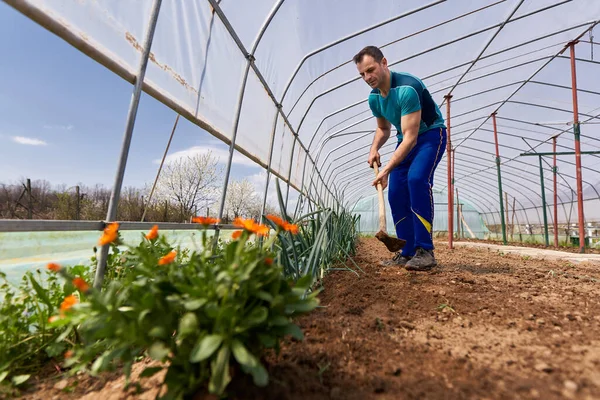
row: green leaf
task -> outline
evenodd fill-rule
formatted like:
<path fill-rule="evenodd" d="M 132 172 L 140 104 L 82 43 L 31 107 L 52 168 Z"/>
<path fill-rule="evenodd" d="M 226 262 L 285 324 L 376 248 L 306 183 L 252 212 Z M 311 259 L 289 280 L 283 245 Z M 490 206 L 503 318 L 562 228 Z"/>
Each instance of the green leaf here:
<path fill-rule="evenodd" d="M 258 362 L 255 356 L 250 353 L 239 340 L 233 340 L 231 344 L 231 349 L 236 360 L 242 365 L 246 366 L 251 367 L 255 366 Z"/>
<path fill-rule="evenodd" d="M 185 336 L 190 334 L 196 332 L 199 327 L 199 323 L 196 314 L 191 312 L 187 312 L 181 319 L 179 323 L 178 334 L 180 336 Z"/>
<path fill-rule="evenodd" d="M 316 299 L 310 299 L 312 300 L 303 301 L 286 305 L 286 312 L 301 312 L 299 313 L 308 312 L 314 310 L 318 305 L 318 301 L 314 300 Z"/>
<path fill-rule="evenodd" d="M 66 347 L 66 343 L 62 342 L 56 343 L 58 342 L 53 342 L 48 345 L 45 349 L 46 354 L 50 357 L 55 357 L 61 354 L 65 351 Z"/>
<path fill-rule="evenodd" d="M 138 317 L 138 324 L 141 324 L 144 319 L 151 311 L 152 310 L 146 309 L 141 312 Z"/>
<path fill-rule="evenodd" d="M 0 372 L 0 383 L 7 377 L 9 372 L 7 371 L 2 371 L 4 372 Z"/>
<path fill-rule="evenodd" d="M 302 330 L 296 325 L 292 323 L 291 323 L 284 327 L 283 332 L 285 334 L 291 335 L 294 338 L 298 340 L 303 340 L 304 336 Z"/>
<path fill-rule="evenodd" d="M 313 281 L 313 276 L 309 274 L 305 274 L 307 275 L 302 276 L 296 283 L 295 287 L 298 288 L 306 289 L 310 288 L 311 285 Z"/>
<path fill-rule="evenodd" d="M 265 368 L 260 363 L 256 363 L 258 364 L 256 365 L 250 369 L 250 373 L 252 374 L 254 384 L 259 387 L 263 387 L 267 386 L 269 381 L 269 377 L 267 372 Z"/>
<path fill-rule="evenodd" d="M 41 287 L 41 286 L 35 279 L 31 273 L 30 275 L 28 275 L 30 281 L 37 295 L 43 302 L 43 303 L 47 305 L 49 309 L 49 313 L 52 313 L 54 307 L 47 294 L 47 291 Z"/>
<path fill-rule="evenodd" d="M 210 357 L 219 347 L 223 341 L 223 336 L 216 334 L 212 334 L 199 339 L 194 347 L 191 352 L 190 357 L 190 362 L 194 363 L 202 361 Z"/>
<path fill-rule="evenodd" d="M 268 310 L 266 307 L 260 306 L 255 308 L 250 312 L 250 313 L 244 320 L 245 324 L 249 326 L 253 326 L 258 325 L 264 322 L 268 316 Z"/>
<path fill-rule="evenodd" d="M 160 367 L 147 367 L 140 375 L 140 377 L 150 377 L 161 371 L 164 368 Z"/>
<path fill-rule="evenodd" d="M 211 364 L 211 377 L 209 383 L 209 392 L 212 394 L 222 395 L 226 387 L 231 380 L 229 372 L 229 366 L 230 350 L 228 346 L 223 346 L 220 350 L 215 360 Z"/>
<path fill-rule="evenodd" d="M 161 338 L 166 338 L 167 336 L 165 328 L 161 326 L 154 326 L 148 333 L 148 334 L 150 337 Z"/>
<path fill-rule="evenodd" d="M 269 323 L 272 325 L 277 326 L 284 326 L 288 324 L 290 319 L 284 316 L 279 315 L 269 319 Z"/>
<path fill-rule="evenodd" d="M 169 354 L 170 350 L 163 342 L 157 341 L 150 346 L 149 350 L 149 354 L 152 359 L 156 360 L 161 361 Z"/>
<path fill-rule="evenodd" d="M 217 318 L 219 310 L 219 308 L 217 304 L 213 302 L 207 305 L 205 309 L 206 314 L 209 318 L 213 319 Z"/>
<path fill-rule="evenodd" d="M 265 334 L 260 334 L 259 332 L 258 336 L 259 340 L 260 340 L 261 344 L 267 348 L 273 348 L 276 344 L 276 339 L 273 337 L 269 335 Z"/>
<path fill-rule="evenodd" d="M 273 300 L 273 296 L 269 293 L 265 291 L 259 291 L 256 295 L 256 297 L 263 300 L 268 302 L 272 302 Z"/>
<path fill-rule="evenodd" d="M 195 299 L 186 301 L 184 304 L 185 309 L 189 311 L 194 311 L 206 304 L 207 300 L 208 299 L 201 298 L 203 299 Z"/>
<path fill-rule="evenodd" d="M 17 375 L 12 378 L 12 381 L 15 386 L 18 386 L 22 384 L 27 381 L 30 377 L 32 375 Z"/>

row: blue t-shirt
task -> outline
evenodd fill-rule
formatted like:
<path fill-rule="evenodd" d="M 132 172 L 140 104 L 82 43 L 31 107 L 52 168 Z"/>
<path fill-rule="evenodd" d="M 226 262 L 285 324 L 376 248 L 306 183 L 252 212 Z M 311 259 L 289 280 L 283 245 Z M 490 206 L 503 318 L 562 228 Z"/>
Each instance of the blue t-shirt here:
<path fill-rule="evenodd" d="M 419 134 L 435 128 L 445 128 L 445 122 L 439 108 L 431 96 L 425 85 L 419 78 L 407 73 L 401 73 L 390 71 L 391 75 L 391 87 L 387 97 L 383 97 L 380 93 L 379 89 L 373 89 L 370 94 L 368 100 L 370 108 L 374 116 L 378 118 L 384 118 L 394 125 L 397 130 L 398 141 L 402 141 L 401 117 L 419 110 L 421 110 L 421 121 L 419 130 Z"/>

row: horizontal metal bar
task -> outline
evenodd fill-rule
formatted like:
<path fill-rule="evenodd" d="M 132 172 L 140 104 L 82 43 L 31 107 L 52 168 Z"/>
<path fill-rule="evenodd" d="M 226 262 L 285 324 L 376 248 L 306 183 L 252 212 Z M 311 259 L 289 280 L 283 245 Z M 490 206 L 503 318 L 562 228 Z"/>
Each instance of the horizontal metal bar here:
<path fill-rule="evenodd" d="M 522 156 L 541 156 L 560 155 L 574 155 L 577 153 L 573 152 L 541 152 L 539 153 L 523 153 L 519 155 Z M 600 154 L 600 151 L 582 151 L 579 153 L 583 155 L 586 154 Z"/>
<path fill-rule="evenodd" d="M 107 224 L 103 221 L 89 221 L 57 220 L 14 220 L 0 219 L 0 232 L 34 232 L 71 231 L 102 231 Z M 150 230 L 154 225 L 158 225 L 159 229 L 166 230 L 198 230 L 203 229 L 201 225 L 194 223 L 153 222 L 127 222 L 119 222 L 119 230 Z M 231 224 L 221 224 L 219 225 L 210 225 L 207 229 L 213 229 L 218 228 L 222 230 L 229 229 L 240 229 Z"/>

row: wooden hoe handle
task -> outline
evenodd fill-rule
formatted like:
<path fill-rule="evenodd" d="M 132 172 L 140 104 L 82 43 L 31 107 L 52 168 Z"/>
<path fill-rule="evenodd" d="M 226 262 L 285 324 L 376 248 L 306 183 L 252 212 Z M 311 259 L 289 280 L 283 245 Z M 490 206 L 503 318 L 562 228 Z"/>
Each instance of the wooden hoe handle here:
<path fill-rule="evenodd" d="M 381 183 L 378 183 L 377 186 L 378 193 L 379 213 L 379 222 L 380 230 L 387 233 L 386 222 L 385 206 L 383 193 L 383 189 Z M 376 161 L 372 164 L 375 172 L 375 176 L 377 177 L 379 173 L 377 162 Z"/>

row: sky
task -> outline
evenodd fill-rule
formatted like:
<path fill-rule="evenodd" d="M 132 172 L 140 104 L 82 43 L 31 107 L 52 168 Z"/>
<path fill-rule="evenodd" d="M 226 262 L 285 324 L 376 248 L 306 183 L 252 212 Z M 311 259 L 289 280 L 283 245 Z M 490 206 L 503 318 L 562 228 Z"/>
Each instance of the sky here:
<path fill-rule="evenodd" d="M 73 186 L 79 184 L 112 186 L 120 151 L 133 86 L 4 3 L 0 1 L 0 75 L 3 79 L 0 94 L 0 183 L 15 183 L 26 178 L 48 180 L 51 184 Z M 177 114 L 143 92 L 138 112 L 123 186 L 143 187 L 154 180 Z M 225 166 L 229 147 L 184 118 L 180 119 L 166 160 L 191 154 L 210 151 Z M 264 189 L 266 171 L 236 151 L 231 171 L 231 179 L 248 178 L 261 194 Z M 273 192 L 268 198 L 271 203 L 275 198 Z"/>

